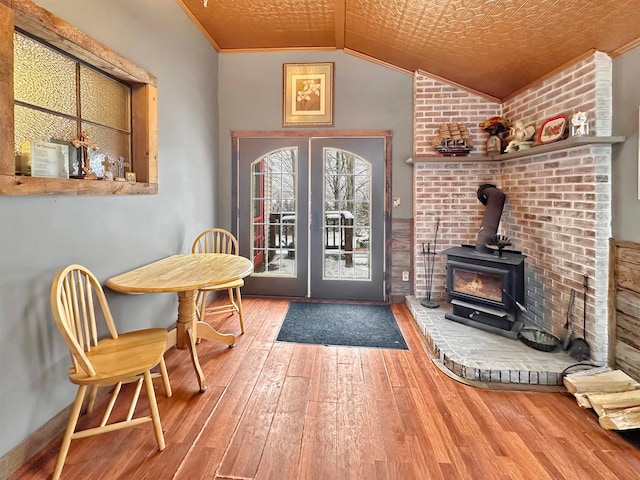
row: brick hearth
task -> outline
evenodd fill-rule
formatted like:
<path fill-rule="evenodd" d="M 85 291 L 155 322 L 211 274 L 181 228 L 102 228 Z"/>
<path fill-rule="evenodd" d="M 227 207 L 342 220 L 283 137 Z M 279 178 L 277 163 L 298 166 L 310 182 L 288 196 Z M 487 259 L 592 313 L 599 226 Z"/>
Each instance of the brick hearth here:
<path fill-rule="evenodd" d="M 429 309 L 422 306 L 419 299 L 412 296 L 406 298 L 406 302 L 417 324 L 427 340 L 427 346 L 434 357 L 453 373 L 467 380 L 490 383 L 499 383 L 529 385 L 562 385 L 562 373 L 565 368 L 575 364 L 576 360 L 571 357 L 560 348 L 553 352 L 541 352 L 527 346 L 520 341 L 510 339 L 475 328 L 445 319 L 446 308 Z"/>

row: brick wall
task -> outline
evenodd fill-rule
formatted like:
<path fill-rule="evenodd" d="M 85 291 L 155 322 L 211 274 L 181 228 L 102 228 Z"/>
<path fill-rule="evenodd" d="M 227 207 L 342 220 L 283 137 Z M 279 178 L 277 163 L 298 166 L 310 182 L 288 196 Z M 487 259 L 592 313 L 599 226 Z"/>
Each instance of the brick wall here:
<path fill-rule="evenodd" d="M 415 296 L 422 297 L 426 294 L 422 244 L 433 241 L 436 223 L 439 218 L 438 252 L 455 245 L 474 244 L 485 207 L 476 199 L 476 190 L 482 183 L 494 183 L 506 193 L 507 199 L 498 233 L 512 238 L 514 248 L 526 254 L 526 319 L 563 338 L 570 289 L 578 290 L 574 312 L 574 332 L 582 334 L 582 282 L 584 272 L 590 277 L 590 287 L 587 302 L 587 340 L 592 346 L 594 360 L 605 362 L 607 357 L 607 328 L 608 240 L 610 236 L 611 202 L 611 147 L 607 145 L 587 145 L 537 155 L 534 148 L 529 156 L 490 162 L 467 159 L 435 162 L 428 158 L 419 158 L 420 154 L 428 154 L 428 146 L 418 144 L 434 134 L 439 122 L 468 121 L 470 128 L 489 116 L 502 114 L 513 121 L 518 120 L 538 126 L 545 119 L 561 113 L 570 114 L 578 110 L 588 111 L 591 134 L 611 135 L 611 60 L 606 54 L 596 53 L 497 106 L 468 94 L 453 95 L 451 86 L 444 90 L 452 99 L 465 98 L 469 100 L 469 108 L 459 108 L 469 116 L 455 115 L 466 120 L 450 120 L 446 118 L 446 102 L 438 95 L 431 100 L 440 81 L 416 74 L 416 156 L 414 160 Z M 443 255 L 436 255 L 432 297 L 443 299 L 445 279 Z M 476 127 L 477 135 L 487 136 Z M 428 109 L 430 100 L 436 103 Z"/>
<path fill-rule="evenodd" d="M 487 135 L 477 125 L 489 117 L 501 114 L 501 105 L 485 98 L 465 91 L 441 81 L 417 72 L 414 77 L 414 155 L 426 155 L 438 153 L 429 141 L 437 134 L 439 125 L 443 123 L 463 123 L 468 127 L 474 144 L 474 148 L 471 153 L 476 154 L 486 152 L 486 144 Z"/>

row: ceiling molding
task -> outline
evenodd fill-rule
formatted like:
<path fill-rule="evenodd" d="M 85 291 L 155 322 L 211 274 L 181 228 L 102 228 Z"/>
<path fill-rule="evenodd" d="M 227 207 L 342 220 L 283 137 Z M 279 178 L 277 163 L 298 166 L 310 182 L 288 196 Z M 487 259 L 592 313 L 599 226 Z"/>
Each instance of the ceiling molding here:
<path fill-rule="evenodd" d="M 344 52 L 351 55 L 355 56 L 368 61 L 397 71 L 409 75 L 413 75 L 412 71 L 405 69 L 370 56 L 357 51 L 346 48 L 344 48 Z"/>
<path fill-rule="evenodd" d="M 235 53 L 248 53 L 271 52 L 279 52 L 286 51 L 290 52 L 305 51 L 336 51 L 336 47 L 288 47 L 286 48 L 277 47 L 273 48 L 257 48 L 253 49 L 249 48 L 244 49 L 234 48 L 228 49 L 224 49 L 218 50 L 222 53 L 232 54 Z"/>
<path fill-rule="evenodd" d="M 609 55 L 613 58 L 614 58 L 638 46 L 640 46 L 640 38 L 639 38 L 609 52 Z"/>

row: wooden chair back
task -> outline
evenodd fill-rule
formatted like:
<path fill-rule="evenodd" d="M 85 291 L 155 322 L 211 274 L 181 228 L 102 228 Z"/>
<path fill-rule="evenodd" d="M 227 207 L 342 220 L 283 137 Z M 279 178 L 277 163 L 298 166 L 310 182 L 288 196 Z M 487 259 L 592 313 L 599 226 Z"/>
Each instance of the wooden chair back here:
<path fill-rule="evenodd" d="M 239 252 L 237 239 L 227 230 L 220 228 L 213 228 L 204 231 L 197 236 L 192 245 L 192 253 L 221 253 L 238 255 Z"/>
<path fill-rule="evenodd" d="M 96 373 L 86 353 L 98 344 L 98 324 L 102 318 L 112 338 L 119 338 L 102 286 L 95 276 L 84 266 L 73 264 L 60 271 L 55 278 L 52 287 L 50 300 L 55 323 L 71 354 L 75 371 L 82 369 L 87 376 L 94 376 Z"/>

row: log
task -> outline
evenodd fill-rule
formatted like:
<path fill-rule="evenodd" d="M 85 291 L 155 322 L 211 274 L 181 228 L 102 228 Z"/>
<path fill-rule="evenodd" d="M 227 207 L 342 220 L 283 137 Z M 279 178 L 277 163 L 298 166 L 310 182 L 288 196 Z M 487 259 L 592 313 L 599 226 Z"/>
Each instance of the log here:
<path fill-rule="evenodd" d="M 640 428 L 640 407 L 634 407 L 632 408 L 623 409 L 607 413 L 606 415 L 599 417 L 599 423 L 603 428 L 613 430 L 626 430 Z"/>
<path fill-rule="evenodd" d="M 602 394 L 584 394 L 594 410 L 599 416 L 604 416 L 617 410 L 635 407 L 640 407 L 640 390 L 628 390 L 630 391 Z"/>
<path fill-rule="evenodd" d="M 640 384 L 627 374 L 620 370 L 611 370 L 613 371 L 600 373 L 592 375 L 566 375 L 563 382 L 569 392 L 573 394 L 580 393 L 610 393 L 634 390 L 640 388 Z"/>

